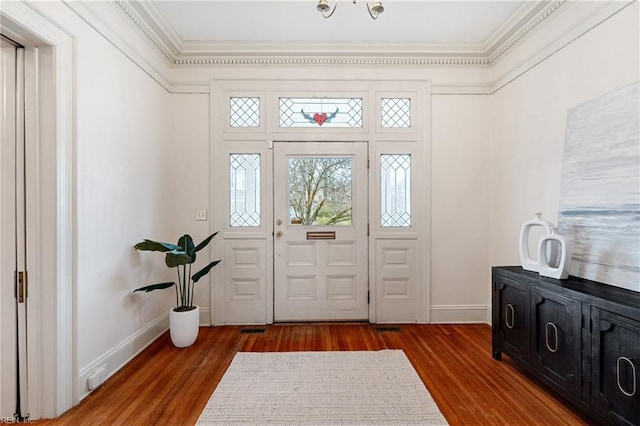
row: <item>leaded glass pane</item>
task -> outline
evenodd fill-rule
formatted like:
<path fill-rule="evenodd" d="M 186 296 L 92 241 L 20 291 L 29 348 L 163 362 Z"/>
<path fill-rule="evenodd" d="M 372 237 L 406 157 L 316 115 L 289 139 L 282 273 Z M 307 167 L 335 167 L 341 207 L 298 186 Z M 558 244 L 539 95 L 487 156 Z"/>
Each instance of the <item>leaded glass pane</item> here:
<path fill-rule="evenodd" d="M 363 125 L 363 100 L 360 98 L 279 98 L 279 123 L 280 127 L 306 127 L 361 128 Z"/>
<path fill-rule="evenodd" d="M 411 98 L 383 98 L 381 105 L 381 126 L 384 128 L 411 128 Z"/>
<path fill-rule="evenodd" d="M 316 225 L 321 226 L 344 225 L 351 225 L 352 221 L 352 157 L 289 157 L 289 223 L 296 225 Z"/>
<path fill-rule="evenodd" d="M 230 97 L 230 127 L 260 127 L 260 97 Z"/>
<path fill-rule="evenodd" d="M 230 154 L 230 226 L 235 227 L 255 227 L 260 226 L 261 215 L 260 210 L 260 175 L 261 159 L 259 154 Z"/>
<path fill-rule="evenodd" d="M 381 227 L 407 227 L 411 226 L 411 187 L 410 183 L 411 169 L 411 155 L 405 154 L 383 154 L 381 157 Z"/>

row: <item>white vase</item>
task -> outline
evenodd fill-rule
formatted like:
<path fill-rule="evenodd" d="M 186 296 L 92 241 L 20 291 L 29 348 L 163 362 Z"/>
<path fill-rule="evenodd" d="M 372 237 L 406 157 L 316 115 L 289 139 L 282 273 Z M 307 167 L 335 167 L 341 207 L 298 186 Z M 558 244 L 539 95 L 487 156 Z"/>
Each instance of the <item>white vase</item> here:
<path fill-rule="evenodd" d="M 563 236 L 556 233 L 556 228 L 552 228 L 551 234 L 540 238 L 538 246 L 538 257 L 540 266 L 539 273 L 541 276 L 559 279 L 564 279 L 568 278 L 569 274 L 572 246 L 570 242 Z M 552 245 L 559 249 L 558 264 L 556 265 L 550 264 L 545 254 L 551 244 Z"/>
<path fill-rule="evenodd" d="M 170 310 L 170 336 L 175 347 L 182 348 L 187 347 L 193 344 L 197 337 L 199 329 L 199 306 L 195 305 L 195 309 L 187 311 L 176 311 L 173 309 Z"/>
<path fill-rule="evenodd" d="M 531 228 L 536 227 L 543 227 L 547 234 L 551 234 L 553 225 L 549 222 L 541 219 L 542 213 L 535 213 L 534 219 L 526 221 L 522 225 L 520 233 L 519 248 L 520 257 L 522 268 L 529 271 L 539 272 L 540 266 L 539 259 L 532 259 L 529 249 L 529 236 Z M 553 265 L 557 256 L 557 251 L 554 251 L 555 245 L 544 245 L 551 250 L 542 253 L 547 257 L 547 264 L 549 261 Z"/>

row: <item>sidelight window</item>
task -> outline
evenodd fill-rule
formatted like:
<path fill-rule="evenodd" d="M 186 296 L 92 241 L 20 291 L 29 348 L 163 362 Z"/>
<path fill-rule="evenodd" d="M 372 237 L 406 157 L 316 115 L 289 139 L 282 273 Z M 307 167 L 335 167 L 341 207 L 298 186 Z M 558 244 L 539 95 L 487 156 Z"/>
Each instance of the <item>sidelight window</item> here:
<path fill-rule="evenodd" d="M 231 154 L 229 158 L 230 180 L 230 226 L 235 227 L 259 227 L 261 222 L 260 199 L 260 180 L 261 158 L 260 154 Z"/>
<path fill-rule="evenodd" d="M 411 226 L 411 155 L 407 154 L 384 154 L 380 156 L 381 188 L 381 227 L 407 227 Z"/>

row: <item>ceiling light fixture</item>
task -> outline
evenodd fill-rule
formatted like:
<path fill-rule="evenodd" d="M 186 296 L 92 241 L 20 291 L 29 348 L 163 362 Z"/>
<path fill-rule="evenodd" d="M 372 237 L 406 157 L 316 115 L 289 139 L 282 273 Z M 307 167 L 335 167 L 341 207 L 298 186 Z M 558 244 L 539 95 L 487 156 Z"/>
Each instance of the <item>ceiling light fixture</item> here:
<path fill-rule="evenodd" d="M 316 9 L 321 13 L 324 18 L 330 18 L 336 10 L 338 0 L 335 0 L 333 7 L 330 6 L 328 0 L 319 0 Z M 377 19 L 380 14 L 384 12 L 384 8 L 381 1 L 374 1 L 373 6 L 369 6 L 369 2 L 366 0 L 367 9 L 372 19 Z M 357 0 L 352 0 L 352 3 L 355 4 Z"/>

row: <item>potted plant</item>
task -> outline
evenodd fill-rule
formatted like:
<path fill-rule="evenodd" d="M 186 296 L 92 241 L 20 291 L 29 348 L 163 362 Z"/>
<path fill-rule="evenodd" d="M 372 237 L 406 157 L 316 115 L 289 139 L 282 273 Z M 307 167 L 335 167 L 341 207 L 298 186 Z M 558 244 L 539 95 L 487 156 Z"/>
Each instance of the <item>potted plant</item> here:
<path fill-rule="evenodd" d="M 191 236 L 186 234 L 179 238 L 177 244 L 153 241 L 146 239 L 134 246 L 135 250 L 165 252 L 165 264 L 170 268 L 176 268 L 177 274 L 177 281 L 166 282 L 149 285 L 134 290 L 134 292 L 147 292 L 174 287 L 176 295 L 176 306 L 170 310 L 170 333 L 173 344 L 177 347 L 187 347 L 194 343 L 197 337 L 199 325 L 199 307 L 193 304 L 194 285 L 221 261 L 219 260 L 213 261 L 192 275 L 192 265 L 196 259 L 196 253 L 206 247 L 215 236 L 216 232 L 197 245 L 194 244 Z"/>

